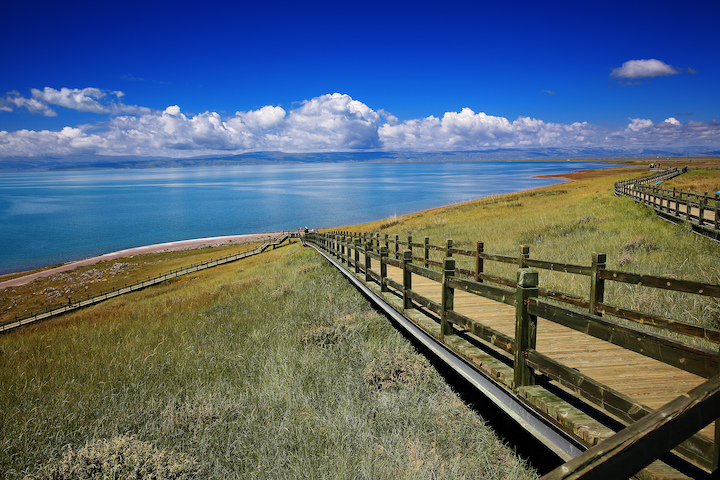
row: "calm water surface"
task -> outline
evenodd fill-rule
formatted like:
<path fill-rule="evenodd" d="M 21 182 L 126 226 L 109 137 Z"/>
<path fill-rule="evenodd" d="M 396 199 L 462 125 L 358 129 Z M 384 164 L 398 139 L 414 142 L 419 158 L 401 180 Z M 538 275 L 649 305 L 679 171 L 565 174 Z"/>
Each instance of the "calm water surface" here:
<path fill-rule="evenodd" d="M 531 178 L 537 175 L 561 173 L 577 169 L 600 168 L 604 165 L 575 162 L 487 162 L 477 163 L 320 164 L 173 168 L 126 170 L 0 173 L 0 274 L 18 271 L 80 259 L 136 246 L 193 238 L 297 229 L 306 226 L 313 228 L 354 224 L 491 195 L 516 191 L 557 183 L 557 179 Z"/>

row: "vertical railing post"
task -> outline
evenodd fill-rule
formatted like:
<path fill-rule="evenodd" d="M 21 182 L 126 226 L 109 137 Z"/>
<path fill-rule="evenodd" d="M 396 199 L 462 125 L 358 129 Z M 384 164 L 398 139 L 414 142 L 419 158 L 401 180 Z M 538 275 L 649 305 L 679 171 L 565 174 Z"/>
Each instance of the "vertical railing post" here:
<path fill-rule="evenodd" d="M 516 299 L 516 318 L 514 360 L 514 386 L 516 390 L 518 387 L 534 385 L 534 377 L 532 369 L 526 365 L 527 351 L 536 348 L 537 317 L 528 313 L 529 299 L 538 295 L 538 274 L 536 270 L 524 268 L 518 270 L 517 276 Z"/>
<path fill-rule="evenodd" d="M 354 269 L 355 273 L 359 273 L 359 254 L 360 238 L 356 237 L 354 241 Z"/>
<path fill-rule="evenodd" d="M 441 318 L 440 341 L 444 341 L 445 335 L 449 335 L 453 333 L 453 327 L 447 319 L 448 312 L 454 310 L 454 289 L 448 285 L 448 279 L 451 278 L 455 275 L 455 259 L 448 257 L 444 259 L 443 269 L 441 303 Z"/>
<path fill-rule="evenodd" d="M 591 273 L 590 295 L 589 302 L 589 314 L 602 316 L 596 310 L 598 304 L 603 303 L 604 299 L 604 280 L 599 278 L 598 279 L 599 270 L 606 269 L 606 254 L 601 254 L 593 252 L 592 256 Z"/>
<path fill-rule="evenodd" d="M 484 269 L 484 260 L 481 256 L 484 251 L 484 242 L 479 242 L 479 240 L 476 244 L 476 255 L 475 278 L 475 282 L 482 282 L 481 274 L 483 273 Z"/>
<path fill-rule="evenodd" d="M 448 257 L 452 257 L 451 248 L 452 250 L 453 244 L 453 240 L 451 239 L 447 239 L 446 244 L 446 256 Z"/>
<path fill-rule="evenodd" d="M 386 250 L 389 250 L 389 234 L 385 234 L 385 246 Z"/>
<path fill-rule="evenodd" d="M 400 259 L 399 248 L 399 236 L 397 233 L 395 236 L 395 259 Z"/>
<path fill-rule="evenodd" d="M 413 249 L 412 244 L 413 239 L 412 235 L 409 235 L 408 238 L 408 243 L 407 247 L 410 252 L 412 258 L 413 253 Z"/>
<path fill-rule="evenodd" d="M 425 268 L 429 268 L 429 237 L 425 236 L 423 245 L 424 251 L 424 266 Z"/>
<path fill-rule="evenodd" d="M 344 233 L 341 233 L 340 238 L 340 262 L 342 263 L 346 263 L 345 249 L 346 247 L 346 238 Z"/>
<path fill-rule="evenodd" d="M 406 249 L 403 253 L 403 311 L 413 308 L 409 293 L 412 289 L 412 274 L 408 267 L 408 265 L 412 263 L 412 252 Z"/>
<path fill-rule="evenodd" d="M 520 269 L 525 268 L 526 265 L 525 262 L 529 257 L 530 246 L 526 245 L 522 245 L 521 247 L 521 251 L 520 253 L 518 263 Z"/>
<path fill-rule="evenodd" d="M 380 245 L 380 232 L 376 233 L 376 247 L 379 253 Z"/>
<path fill-rule="evenodd" d="M 719 229 L 719 212 L 720 194 L 716 193 L 715 195 L 714 204 L 714 229 L 717 230 Z"/>
<path fill-rule="evenodd" d="M 370 272 L 371 268 L 371 260 L 370 253 L 372 249 L 372 239 L 369 239 L 366 244 L 365 253 L 364 264 L 365 270 L 365 281 L 368 282 L 371 280 Z"/>
<path fill-rule="evenodd" d="M 381 292 L 387 292 L 388 290 L 386 283 L 387 275 L 388 247 L 380 247 L 380 284 Z"/>

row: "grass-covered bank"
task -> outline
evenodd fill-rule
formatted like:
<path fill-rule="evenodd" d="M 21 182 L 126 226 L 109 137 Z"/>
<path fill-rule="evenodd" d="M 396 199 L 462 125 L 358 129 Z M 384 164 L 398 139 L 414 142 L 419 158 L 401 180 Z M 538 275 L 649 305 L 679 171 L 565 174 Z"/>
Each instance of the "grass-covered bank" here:
<path fill-rule="evenodd" d="M 646 174 L 647 167 L 628 168 L 588 171 L 574 176 L 574 181 L 517 193 L 482 199 L 357 226 L 343 227 L 336 230 L 386 233 L 404 240 L 411 234 L 414 242 L 421 242 L 428 235 L 431 244 L 444 245 L 447 238 L 451 238 L 457 248 L 474 250 L 476 241 L 484 242 L 484 252 L 518 256 L 522 245 L 529 245 L 531 258 L 590 266 L 592 252 L 606 253 L 607 268 L 645 274 L 663 275 L 716 284 L 720 283 L 720 270 L 717 262 L 720 257 L 720 245 L 712 240 L 693 234 L 687 225 L 673 225 L 662 220 L 650 209 L 628 198 L 613 196 L 613 182 Z M 616 305 L 713 328 L 720 328 L 720 302 L 715 299 L 610 282 L 606 286 L 606 298 Z M 541 287 L 588 297 L 589 280 L 585 277 L 542 270 L 540 274 Z M 715 169 L 720 162 L 710 165 L 705 159 L 700 168 L 673 180 L 676 185 L 702 185 L 713 192 L 720 189 L 720 178 Z M 517 266 L 485 261 L 485 272 L 514 279 Z M 474 265 L 469 258 L 458 263 L 463 268 L 474 270 Z"/>
<path fill-rule="evenodd" d="M 42 478 L 82 478 L 68 467 L 122 458 L 126 464 L 145 463 L 173 478 L 526 478 L 534 476 L 451 391 L 429 364 L 319 255 L 296 245 L 186 277 L 0 337 L 0 417 L 0 465 L 7 479 L 15 479 L 30 474 Z"/>

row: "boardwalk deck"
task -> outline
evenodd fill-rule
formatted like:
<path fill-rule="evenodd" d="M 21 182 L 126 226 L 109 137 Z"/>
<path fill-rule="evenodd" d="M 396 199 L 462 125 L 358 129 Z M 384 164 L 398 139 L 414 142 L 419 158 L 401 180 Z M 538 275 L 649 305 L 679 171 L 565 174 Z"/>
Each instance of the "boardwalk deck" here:
<path fill-rule="evenodd" d="M 702 383 L 705 379 L 653 359 L 546 320 L 538 318 L 537 337 L 537 351 L 583 373 L 653 409 L 658 408 Z M 454 304 L 455 311 L 514 338 L 515 330 L 515 308 L 483 297 L 456 290 Z M 419 275 L 412 275 L 413 291 L 439 303 L 441 298 L 440 284 Z M 394 267 L 388 267 L 388 277 L 402 284 L 402 270 Z M 702 434 L 712 438 L 714 434 L 714 424 L 703 429 Z"/>

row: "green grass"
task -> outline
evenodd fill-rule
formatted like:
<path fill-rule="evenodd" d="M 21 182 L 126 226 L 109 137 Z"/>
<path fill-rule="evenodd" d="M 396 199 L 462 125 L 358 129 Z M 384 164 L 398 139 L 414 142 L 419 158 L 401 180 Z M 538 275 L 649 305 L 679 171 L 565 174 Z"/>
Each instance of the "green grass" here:
<path fill-rule="evenodd" d="M 497 196 L 398 217 L 391 226 L 381 228 L 389 223 L 382 221 L 337 229 L 353 231 L 389 233 L 392 239 L 397 233 L 403 241 L 411 234 L 414 242 L 422 242 L 427 235 L 433 245 L 444 245 L 449 237 L 457 248 L 474 250 L 476 241 L 484 242 L 484 252 L 519 256 L 521 245 L 530 245 L 530 258 L 590 266 L 593 251 L 607 254 L 607 268 L 645 274 L 663 275 L 716 284 L 720 284 L 720 271 L 717 267 L 717 260 L 720 256 L 720 244 L 692 233 L 686 225 L 672 225 L 658 218 L 652 210 L 627 198 L 614 196 L 612 188 L 615 181 L 642 174 L 645 169 L 632 168 L 594 171 L 583 175 L 581 180 L 509 195 Z M 712 328 L 720 328 L 720 301 L 716 299 L 653 289 L 607 281 L 605 299 L 611 304 Z M 589 298 L 589 277 L 540 270 L 540 287 Z M 485 261 L 485 272 L 515 279 L 517 266 Z M 474 270 L 473 260 L 467 257 L 457 257 L 459 267 Z M 441 261 L 441 254 L 435 252 L 433 259 Z"/>
<path fill-rule="evenodd" d="M 175 478 L 534 478 L 534 473 L 503 446 L 478 416 L 463 404 L 424 359 L 318 254 L 295 245 L 175 280 L 0 337 L 0 467 L 9 480 L 31 474 L 39 478 L 67 478 L 89 469 L 89 462 L 108 472 L 119 461 L 128 472 L 148 457 L 157 472 L 173 470 Z"/>
<path fill-rule="evenodd" d="M 78 267 L 72 270 L 37 279 L 29 283 L 15 287 L 8 287 L 0 291 L 0 324 L 18 318 L 24 318 L 38 312 L 59 307 L 68 303 L 68 299 L 75 301 L 97 295 L 115 288 L 121 288 L 162 274 L 198 263 L 239 253 L 257 247 L 257 243 L 218 247 L 209 247 L 177 251 L 141 254 L 120 259 L 99 262 L 93 265 Z M 19 275 L 10 275 L 0 279 L 7 280 Z"/>

